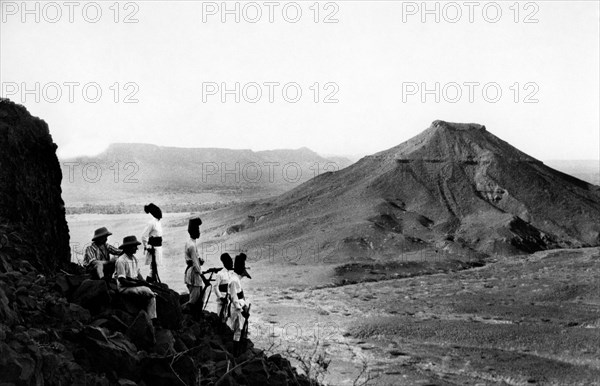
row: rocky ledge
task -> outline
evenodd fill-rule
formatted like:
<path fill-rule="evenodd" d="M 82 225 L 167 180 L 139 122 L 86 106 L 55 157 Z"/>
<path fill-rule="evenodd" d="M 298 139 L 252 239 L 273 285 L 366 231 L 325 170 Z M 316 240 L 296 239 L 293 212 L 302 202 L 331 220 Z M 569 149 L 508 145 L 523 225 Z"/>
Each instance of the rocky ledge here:
<path fill-rule="evenodd" d="M 26 260 L 10 260 L 4 250 L 0 250 L 0 384 L 5 385 L 309 385 L 310 381 L 291 367 L 290 362 L 278 354 L 268 356 L 249 341 L 246 350 L 235 358 L 232 353 L 232 330 L 220 324 L 216 314 L 204 311 L 196 312 L 183 310 L 180 304 L 186 299 L 162 284 L 157 290 L 158 327 L 153 326 L 146 313 L 137 305 L 120 296 L 113 285 L 101 280 L 91 280 L 75 266 L 55 275 L 45 276 Z"/>

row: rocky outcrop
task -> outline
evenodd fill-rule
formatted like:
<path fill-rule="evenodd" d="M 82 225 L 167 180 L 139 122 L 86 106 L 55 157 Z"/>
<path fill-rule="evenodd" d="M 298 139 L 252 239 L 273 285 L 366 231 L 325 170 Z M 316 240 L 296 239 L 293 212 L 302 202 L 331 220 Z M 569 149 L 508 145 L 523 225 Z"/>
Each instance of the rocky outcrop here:
<path fill-rule="evenodd" d="M 157 301 L 157 310 L 162 322 L 155 327 L 144 310 L 127 310 L 113 284 L 107 288 L 104 281 L 91 280 L 79 273 L 58 275 L 47 278 L 29 264 L 11 265 L 7 272 L 0 273 L 0 380 L 8 384 L 29 385 L 69 385 L 73 384 L 124 385 L 130 384 L 161 385 L 206 385 L 225 384 L 256 385 L 309 384 L 308 379 L 296 373 L 288 361 L 277 355 L 268 356 L 249 341 L 247 349 L 238 356 L 233 355 L 232 330 L 220 324 L 217 314 L 197 311 L 194 316 L 182 313 L 179 301 L 167 304 Z M 104 305 L 100 307 L 80 296 L 84 289 L 104 300 Z M 165 324 L 179 327 L 173 329 L 165 328 Z M 89 308 L 75 304 L 75 299 Z M 163 287 L 162 293 L 171 291 Z"/>
<path fill-rule="evenodd" d="M 250 227 L 256 222 L 256 218 L 253 216 L 247 216 L 247 217 L 244 221 L 239 224 L 234 225 L 227 228 L 224 235 L 228 235 L 244 231 Z"/>
<path fill-rule="evenodd" d="M 10 258 L 27 260 L 42 272 L 50 272 L 70 262 L 69 234 L 65 216 L 64 202 L 61 197 L 61 169 L 55 153 L 57 147 L 53 142 L 46 123 L 41 119 L 31 116 L 26 109 L 5 99 L 0 99 L 0 166 L 0 250 L 10 250 Z"/>

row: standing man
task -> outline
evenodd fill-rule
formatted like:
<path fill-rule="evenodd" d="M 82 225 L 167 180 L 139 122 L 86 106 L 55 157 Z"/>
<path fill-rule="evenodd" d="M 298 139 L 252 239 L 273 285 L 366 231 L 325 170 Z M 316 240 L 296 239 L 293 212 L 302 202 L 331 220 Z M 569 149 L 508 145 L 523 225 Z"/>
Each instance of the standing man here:
<path fill-rule="evenodd" d="M 203 282 L 201 274 L 201 267 L 205 261 L 198 252 L 198 246 L 200 234 L 200 226 L 202 223 L 201 218 L 197 217 L 189 220 L 188 227 L 188 232 L 190 239 L 186 242 L 185 247 L 184 254 L 187 267 L 186 268 L 184 277 L 185 283 L 189 291 L 190 295 L 189 305 L 197 305 L 202 307 L 203 303 L 202 294 Z"/>
<path fill-rule="evenodd" d="M 251 278 L 247 271 L 245 266 L 246 256 L 243 252 L 235 257 L 234 268 L 233 267 L 234 272 L 231 276 L 230 282 L 228 286 L 228 293 L 231 299 L 230 310 L 230 317 L 228 323 L 229 327 L 234 331 L 233 339 L 234 343 L 233 350 L 235 356 L 239 355 L 241 350 L 240 341 L 243 327 L 248 316 L 248 307 L 241 284 L 241 281 L 243 277 Z"/>
<path fill-rule="evenodd" d="M 115 276 L 117 280 L 117 285 L 120 293 L 147 299 L 148 303 L 146 311 L 150 319 L 155 323 L 157 318 L 156 305 L 156 295 L 151 289 L 146 286 L 139 268 L 138 261 L 135 254 L 141 244 L 135 236 L 128 236 L 123 239 L 123 243 L 119 248 L 123 250 L 123 255 L 119 257 L 116 263 L 116 267 Z"/>
<path fill-rule="evenodd" d="M 150 272 L 148 277 L 148 281 L 155 282 L 160 282 L 158 271 L 158 267 L 162 267 L 162 239 L 163 233 L 161 220 L 163 215 L 161 209 L 153 203 L 144 206 L 144 211 L 152 216 L 144 231 L 142 237 L 142 241 L 146 255 L 145 265 L 150 265 Z"/>
<path fill-rule="evenodd" d="M 226 322 L 228 316 L 227 313 L 229 302 L 228 286 L 233 272 L 233 261 L 231 257 L 228 253 L 223 253 L 220 258 L 225 268 L 219 272 L 216 277 L 214 289 L 217 303 L 217 313 L 222 322 Z"/>
<path fill-rule="evenodd" d="M 115 269 L 116 258 L 124 253 L 120 250 L 109 244 L 107 244 L 108 236 L 112 235 L 105 226 L 100 228 L 95 230 L 92 240 L 92 244 L 87 247 L 84 254 L 84 266 L 87 272 L 92 275 L 92 279 L 97 280 L 102 279 L 109 280 L 112 276 Z M 112 259 L 110 255 L 114 256 Z"/>

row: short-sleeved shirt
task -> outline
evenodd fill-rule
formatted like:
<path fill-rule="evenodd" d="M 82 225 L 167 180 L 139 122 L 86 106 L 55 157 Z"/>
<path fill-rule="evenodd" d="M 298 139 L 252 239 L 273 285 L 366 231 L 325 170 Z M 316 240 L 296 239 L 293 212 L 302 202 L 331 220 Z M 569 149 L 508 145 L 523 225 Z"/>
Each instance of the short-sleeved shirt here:
<path fill-rule="evenodd" d="M 116 264 L 115 273 L 115 277 L 117 280 L 118 289 L 122 289 L 118 279 L 122 277 L 125 278 L 132 278 L 136 279 L 140 276 L 140 271 L 137 259 L 134 255 L 129 255 L 125 254 L 118 258 Z"/>

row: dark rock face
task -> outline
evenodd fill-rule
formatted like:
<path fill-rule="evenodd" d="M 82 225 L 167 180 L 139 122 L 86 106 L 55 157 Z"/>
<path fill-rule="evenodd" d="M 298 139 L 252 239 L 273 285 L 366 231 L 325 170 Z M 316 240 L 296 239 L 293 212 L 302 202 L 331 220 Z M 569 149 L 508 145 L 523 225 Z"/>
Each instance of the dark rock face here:
<path fill-rule="evenodd" d="M 177 329 L 181 327 L 182 319 L 182 310 L 180 304 L 178 293 L 170 289 L 164 284 L 157 284 L 157 287 L 152 289 L 157 293 L 156 299 L 158 319 L 163 327 L 170 329 Z"/>
<path fill-rule="evenodd" d="M 10 250 L 11 259 L 26 259 L 42 272 L 52 272 L 70 261 L 69 233 L 65 217 L 64 203 L 61 197 L 61 187 L 62 173 L 55 152 L 57 147 L 53 142 L 46 123 L 41 119 L 31 116 L 25 108 L 3 98 L 0 102 L 0 166 L 0 224 L 4 224 L 0 228 L 0 250 Z"/>

